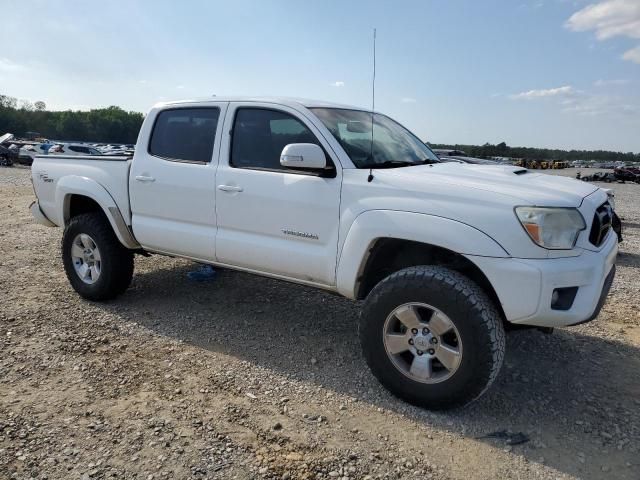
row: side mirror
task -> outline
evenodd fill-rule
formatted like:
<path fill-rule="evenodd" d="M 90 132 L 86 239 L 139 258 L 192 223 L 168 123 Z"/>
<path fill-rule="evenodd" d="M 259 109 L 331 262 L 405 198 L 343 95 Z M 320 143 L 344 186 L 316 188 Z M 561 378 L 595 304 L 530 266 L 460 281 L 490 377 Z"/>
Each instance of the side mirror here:
<path fill-rule="evenodd" d="M 303 169 L 325 169 L 327 164 L 325 154 L 321 147 L 315 144 L 305 143 L 287 144 L 282 151 L 280 158 L 280 164 L 285 167 Z"/>

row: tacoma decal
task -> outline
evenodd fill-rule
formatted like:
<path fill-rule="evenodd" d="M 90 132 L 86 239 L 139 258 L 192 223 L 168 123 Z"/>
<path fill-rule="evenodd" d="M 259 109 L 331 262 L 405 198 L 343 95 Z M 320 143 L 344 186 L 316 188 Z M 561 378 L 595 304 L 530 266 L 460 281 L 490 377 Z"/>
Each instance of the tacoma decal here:
<path fill-rule="evenodd" d="M 288 229 L 282 229 L 282 232 L 286 235 L 294 236 L 311 239 L 318 240 L 319 238 L 317 234 L 310 233 L 306 232 L 302 232 Z"/>

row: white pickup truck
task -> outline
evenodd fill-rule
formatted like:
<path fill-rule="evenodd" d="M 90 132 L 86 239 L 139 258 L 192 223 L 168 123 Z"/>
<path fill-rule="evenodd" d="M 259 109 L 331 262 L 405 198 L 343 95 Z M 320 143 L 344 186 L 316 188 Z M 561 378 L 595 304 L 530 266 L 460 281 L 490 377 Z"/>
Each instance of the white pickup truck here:
<path fill-rule="evenodd" d="M 37 201 L 30 208 L 35 219 L 46 225 L 63 227 L 62 258 L 71 286 L 87 300 L 108 300 L 124 292 L 132 279 L 135 253 L 169 255 L 321 288 L 364 303 L 358 331 L 365 358 L 376 377 L 393 393 L 414 404 L 434 409 L 461 406 L 480 396 L 497 377 L 505 353 L 505 330 L 513 326 L 564 327 L 596 318 L 612 283 L 618 246 L 612 225 L 613 206 L 606 191 L 585 182 L 528 171 L 517 167 L 440 163 L 434 153 L 410 131 L 383 114 L 335 104 L 277 98 L 215 98 L 159 104 L 150 110 L 142 126 L 133 157 L 77 156 L 37 156 L 31 171 Z"/>

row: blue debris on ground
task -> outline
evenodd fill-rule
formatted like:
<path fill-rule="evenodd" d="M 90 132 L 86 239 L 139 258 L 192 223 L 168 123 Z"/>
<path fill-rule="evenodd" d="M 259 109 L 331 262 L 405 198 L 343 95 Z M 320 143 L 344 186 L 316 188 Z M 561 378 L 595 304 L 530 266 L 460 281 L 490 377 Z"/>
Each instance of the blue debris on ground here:
<path fill-rule="evenodd" d="M 208 265 L 201 265 L 198 269 L 188 272 L 187 276 L 190 280 L 198 282 L 202 282 L 213 281 L 216 276 L 216 270 L 212 266 Z"/>

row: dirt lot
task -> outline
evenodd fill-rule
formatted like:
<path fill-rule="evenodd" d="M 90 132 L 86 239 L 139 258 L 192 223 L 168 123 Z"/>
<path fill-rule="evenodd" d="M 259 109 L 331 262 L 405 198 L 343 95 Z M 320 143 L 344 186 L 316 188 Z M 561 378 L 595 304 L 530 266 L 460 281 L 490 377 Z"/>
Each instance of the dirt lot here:
<path fill-rule="evenodd" d="M 640 185 L 612 184 L 626 229 L 617 277 L 608 304 L 595 322 L 546 335 L 532 330 L 509 334 L 505 366 L 493 388 L 479 401 L 461 412 L 433 413 L 406 405 L 386 392 L 369 373 L 362 359 L 356 335 L 357 304 L 323 292 L 229 271 L 218 271 L 215 280 L 197 284 L 186 277 L 197 266 L 189 261 L 159 257 L 137 258 L 133 285 L 121 299 L 100 305 L 82 300 L 70 289 L 60 264 L 59 245 L 62 231 L 33 224 L 26 206 L 34 199 L 26 168 L 0 168 L 0 479 L 201 478 L 433 478 L 437 479 L 640 478 Z M 530 441 L 510 446 L 509 434 L 522 432 Z M 495 438 L 486 435 L 506 430 Z"/>

